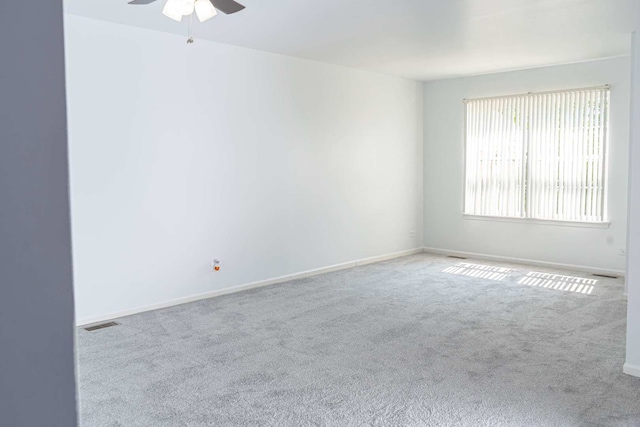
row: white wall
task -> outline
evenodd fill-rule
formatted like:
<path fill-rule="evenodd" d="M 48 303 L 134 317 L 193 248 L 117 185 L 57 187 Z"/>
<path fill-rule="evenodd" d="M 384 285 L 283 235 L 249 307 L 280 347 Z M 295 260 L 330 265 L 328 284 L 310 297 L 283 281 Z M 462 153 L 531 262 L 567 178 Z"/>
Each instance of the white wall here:
<path fill-rule="evenodd" d="M 626 234 L 629 108 L 630 60 L 625 57 L 576 64 L 429 82 L 425 84 L 425 118 L 424 179 L 425 247 L 580 266 L 605 271 L 624 272 L 626 259 L 618 251 L 626 246 Z M 464 111 L 462 99 L 593 86 L 611 84 L 611 107 L 609 160 L 610 164 L 608 205 L 611 224 L 608 229 L 575 227 L 530 223 L 475 220 L 462 218 L 463 182 Z"/>
<path fill-rule="evenodd" d="M 629 187 L 629 219 L 627 277 L 628 294 L 627 321 L 627 345 L 626 362 L 624 368 L 626 373 L 640 377 L 640 122 L 638 118 L 640 114 L 640 37 L 637 32 L 633 36 L 634 40 L 632 50 L 633 61 L 632 66 L 632 112 L 631 137 Z"/>
<path fill-rule="evenodd" d="M 80 322 L 148 305 L 289 274 L 422 246 L 422 85 L 417 82 L 199 40 L 188 46 L 183 37 L 68 15 L 66 21 L 73 244 L 74 251 L 77 316 Z M 220 258 L 222 271 L 211 273 L 211 258 Z"/>
<path fill-rule="evenodd" d="M 72 427 L 77 425 L 74 343 L 74 316 L 69 205 L 62 6 L 61 1 L 1 2 L 0 7 L 0 193 L 0 427 Z"/>

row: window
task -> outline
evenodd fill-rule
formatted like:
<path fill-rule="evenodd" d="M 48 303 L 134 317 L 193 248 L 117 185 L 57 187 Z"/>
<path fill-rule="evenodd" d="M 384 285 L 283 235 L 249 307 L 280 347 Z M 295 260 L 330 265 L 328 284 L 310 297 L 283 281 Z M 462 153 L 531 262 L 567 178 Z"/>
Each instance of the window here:
<path fill-rule="evenodd" d="M 464 214 L 473 215 L 581 222 L 606 222 L 606 146 L 608 131 L 609 86 L 602 87 L 479 99 L 466 100 L 465 185 Z"/>

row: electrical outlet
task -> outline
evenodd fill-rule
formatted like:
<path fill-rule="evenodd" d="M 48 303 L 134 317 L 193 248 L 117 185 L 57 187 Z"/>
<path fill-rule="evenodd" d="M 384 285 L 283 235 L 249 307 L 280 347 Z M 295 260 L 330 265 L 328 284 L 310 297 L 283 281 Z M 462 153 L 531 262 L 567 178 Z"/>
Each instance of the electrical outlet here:
<path fill-rule="evenodd" d="M 618 252 L 618 255 L 621 256 L 626 256 L 626 248 L 620 248 Z"/>
<path fill-rule="evenodd" d="M 417 234 L 415 229 L 411 230 L 409 234 L 410 236 L 410 238 L 415 238 Z"/>

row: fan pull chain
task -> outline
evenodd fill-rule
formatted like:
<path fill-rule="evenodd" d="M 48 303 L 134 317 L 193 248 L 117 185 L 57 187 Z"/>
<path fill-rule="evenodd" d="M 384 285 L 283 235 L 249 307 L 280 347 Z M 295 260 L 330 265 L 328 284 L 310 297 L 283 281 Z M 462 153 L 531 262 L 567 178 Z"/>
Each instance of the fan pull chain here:
<path fill-rule="evenodd" d="M 191 44 L 194 43 L 194 40 L 192 36 L 192 26 L 193 14 L 191 14 L 190 16 L 189 14 L 188 31 L 188 37 L 187 44 Z"/>

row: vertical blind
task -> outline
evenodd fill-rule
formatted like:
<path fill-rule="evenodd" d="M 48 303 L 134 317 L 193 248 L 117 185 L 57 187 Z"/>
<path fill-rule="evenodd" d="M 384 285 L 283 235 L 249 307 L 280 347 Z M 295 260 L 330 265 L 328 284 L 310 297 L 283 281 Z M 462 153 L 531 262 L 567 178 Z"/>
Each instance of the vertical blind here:
<path fill-rule="evenodd" d="M 466 101 L 466 151 L 464 213 L 474 215 L 586 222 L 602 222 L 606 220 L 605 198 L 606 158 L 606 146 L 608 131 L 609 87 L 601 87 L 470 100 Z"/>

